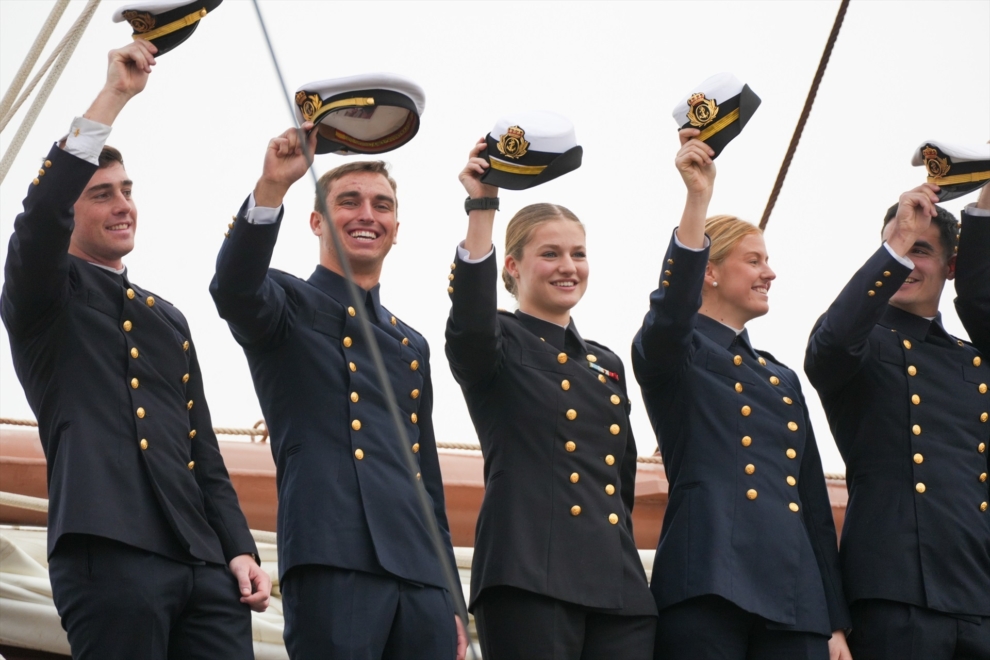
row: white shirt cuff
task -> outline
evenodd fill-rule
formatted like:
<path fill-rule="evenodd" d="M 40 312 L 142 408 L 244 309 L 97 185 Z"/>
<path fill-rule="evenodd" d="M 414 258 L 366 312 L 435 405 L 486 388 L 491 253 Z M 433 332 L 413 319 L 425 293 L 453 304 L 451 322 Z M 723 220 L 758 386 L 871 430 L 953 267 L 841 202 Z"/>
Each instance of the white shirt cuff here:
<path fill-rule="evenodd" d="M 906 257 L 903 257 L 899 255 L 891 248 L 887 242 L 884 242 L 883 245 L 888 251 L 890 255 L 903 265 L 908 268 L 914 271 L 915 265 L 911 260 Z"/>
<path fill-rule="evenodd" d="M 256 206 L 256 202 L 252 191 L 249 197 L 246 213 L 246 221 L 251 224 L 258 225 L 263 225 L 274 224 L 277 220 L 282 207 L 281 204 L 278 208 L 264 207 Z"/>
<path fill-rule="evenodd" d="M 676 245 L 680 248 L 690 251 L 695 252 L 701 252 L 710 247 L 710 238 L 705 234 L 705 242 L 703 248 L 694 248 L 688 247 L 681 243 L 677 235 L 677 231 L 675 228 L 674 235 L 674 241 Z"/>
<path fill-rule="evenodd" d="M 975 202 L 970 204 L 965 207 L 966 213 L 971 216 L 976 217 L 990 217 L 990 210 L 977 208 Z"/>
<path fill-rule="evenodd" d="M 469 264 L 475 264 L 480 263 L 491 257 L 494 252 L 494 244 L 492 247 L 483 257 L 476 259 L 470 259 L 470 252 L 464 248 L 464 240 L 457 247 L 458 258 L 463 262 Z"/>
<path fill-rule="evenodd" d="M 95 165 L 99 165 L 99 156 L 112 129 L 110 126 L 81 117 L 76 117 L 71 124 L 68 134 L 58 141 L 65 140 L 64 151 Z"/>

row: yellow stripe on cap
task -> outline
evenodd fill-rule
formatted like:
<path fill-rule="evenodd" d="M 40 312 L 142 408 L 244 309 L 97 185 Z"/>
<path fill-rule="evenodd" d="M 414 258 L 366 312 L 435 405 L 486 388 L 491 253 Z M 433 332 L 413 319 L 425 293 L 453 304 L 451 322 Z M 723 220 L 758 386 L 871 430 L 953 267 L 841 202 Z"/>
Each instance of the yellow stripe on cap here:
<path fill-rule="evenodd" d="M 491 157 L 490 164 L 491 168 L 500 171 L 512 174 L 525 175 L 537 175 L 541 173 L 546 169 L 547 165 L 537 166 L 527 166 L 508 163 Z"/>
<path fill-rule="evenodd" d="M 722 118 L 701 131 L 698 137 L 699 140 L 703 141 L 707 140 L 731 124 L 739 119 L 739 109 L 738 107 Z"/>
<path fill-rule="evenodd" d="M 133 40 L 143 39 L 149 41 L 162 37 L 194 24 L 207 15 L 207 10 L 203 8 L 198 11 L 153 30 L 132 36 Z"/>
<path fill-rule="evenodd" d="M 927 182 L 939 185 L 953 185 L 990 180 L 990 171 L 984 172 L 976 172 L 965 174 L 954 175 L 945 177 L 928 177 Z"/>
<path fill-rule="evenodd" d="M 339 100 L 328 104 L 322 105 L 311 120 L 314 124 L 317 123 L 327 114 L 343 107 L 363 107 L 375 105 L 375 99 L 370 97 L 357 97 L 353 98 Z"/>

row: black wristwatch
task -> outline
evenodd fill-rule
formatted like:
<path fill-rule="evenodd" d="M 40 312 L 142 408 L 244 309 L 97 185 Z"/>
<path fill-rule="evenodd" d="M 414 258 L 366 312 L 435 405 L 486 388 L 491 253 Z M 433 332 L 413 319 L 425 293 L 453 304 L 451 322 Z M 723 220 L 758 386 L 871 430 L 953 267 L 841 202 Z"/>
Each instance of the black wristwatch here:
<path fill-rule="evenodd" d="M 464 207 L 467 214 L 469 215 L 472 210 L 499 210 L 499 197 L 472 198 L 468 197 L 465 201 Z"/>

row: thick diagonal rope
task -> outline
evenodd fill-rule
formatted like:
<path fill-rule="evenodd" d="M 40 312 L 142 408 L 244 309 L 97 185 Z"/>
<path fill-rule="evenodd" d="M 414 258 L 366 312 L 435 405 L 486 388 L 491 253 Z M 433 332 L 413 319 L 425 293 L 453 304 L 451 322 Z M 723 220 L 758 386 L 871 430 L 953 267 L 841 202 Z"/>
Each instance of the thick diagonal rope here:
<path fill-rule="evenodd" d="M 101 0 L 88 0 L 88 3 L 65 37 L 56 61 L 23 120 L 0 163 L 0 185 L 3 182 L 12 164 L 46 102 L 50 94 L 71 57 L 88 24 Z"/>
<path fill-rule="evenodd" d="M 761 230 L 765 229 L 782 187 L 816 97 L 844 19 L 850 0 L 841 0 L 841 3 L 805 103 L 767 204 L 759 225 Z"/>
<path fill-rule="evenodd" d="M 51 11 L 23 62 L 10 86 L 0 101 L 0 117 L 6 118 L 0 124 L 0 131 L 7 122 L 6 116 L 17 96 L 20 92 L 27 78 L 41 54 L 50 36 L 71 0 L 58 0 Z"/>
<path fill-rule="evenodd" d="M 408 448 L 410 444 L 404 425 L 404 419 L 401 413 L 376 339 L 367 314 L 363 313 L 356 316 L 363 336 L 369 347 L 376 374 L 395 430 L 395 439 L 400 445 L 400 454 L 406 457 L 407 475 L 412 484 L 429 531 L 436 557 L 440 564 L 446 585 L 455 609 L 466 629 L 468 624 L 468 615 L 461 598 L 454 596 L 462 594 L 460 582 L 455 567 L 450 564 L 434 511 L 433 503 L 422 482 L 417 476 L 418 468 L 414 455 Z M 306 135 L 297 121 L 291 96 L 283 75 L 259 5 L 258 0 L 253 0 L 254 8 L 278 78 L 291 119 L 298 133 L 303 152 L 306 156 L 320 212 L 327 221 L 336 254 L 342 257 L 340 261 L 347 286 L 349 296 L 355 309 L 365 309 L 363 298 L 354 280 L 353 272 L 336 227 L 330 219 L 325 197 L 321 190 L 313 159 L 306 151 Z M 473 644 L 468 643 L 472 657 L 477 657 Z"/>

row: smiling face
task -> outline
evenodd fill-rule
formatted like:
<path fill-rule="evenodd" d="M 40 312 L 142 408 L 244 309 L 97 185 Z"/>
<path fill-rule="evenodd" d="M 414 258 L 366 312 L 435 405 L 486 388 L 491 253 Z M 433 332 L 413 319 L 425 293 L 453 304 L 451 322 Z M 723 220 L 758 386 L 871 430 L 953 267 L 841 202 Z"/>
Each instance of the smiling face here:
<path fill-rule="evenodd" d="M 940 229 L 937 223 L 932 222 L 927 231 L 915 241 L 914 245 L 906 256 L 914 263 L 915 267 L 898 291 L 890 299 L 890 304 L 910 313 L 926 317 L 934 317 L 938 312 L 938 305 L 946 280 L 955 278 L 955 255 L 947 259 L 945 247 L 940 239 Z"/>
<path fill-rule="evenodd" d="M 506 270 L 516 280 L 520 310 L 534 316 L 563 325 L 568 324 L 570 311 L 580 300 L 586 291 L 589 271 L 585 243 L 586 238 L 583 227 L 576 221 L 560 218 L 539 223 L 532 231 L 519 259 L 509 255 L 505 259 Z"/>
<path fill-rule="evenodd" d="M 709 263 L 706 273 L 704 292 L 704 313 L 734 328 L 742 329 L 748 321 L 766 314 L 769 310 L 769 290 L 776 275 L 769 265 L 765 242 L 761 233 L 751 233 L 746 235 L 735 245 L 722 262 L 717 264 Z"/>
<path fill-rule="evenodd" d="M 132 196 L 132 182 L 127 176 L 122 164 L 116 162 L 97 170 L 74 206 L 74 227 L 70 242 L 69 253 L 84 260 L 116 269 L 123 268 L 121 259 L 133 250 L 136 230 L 137 212 Z"/>
<path fill-rule="evenodd" d="M 394 191 L 385 176 L 375 172 L 359 171 L 346 174 L 332 181 L 326 200 L 328 211 L 342 243 L 344 256 L 348 259 L 356 277 L 361 276 L 363 282 L 358 282 L 363 288 L 370 288 L 377 283 L 385 257 L 396 242 L 399 224 L 396 218 L 397 203 Z M 336 273 L 343 274 L 340 257 L 337 253 L 327 223 L 319 212 L 313 212 L 311 216 L 311 228 L 314 234 L 320 237 L 321 251 L 321 264 Z"/>

